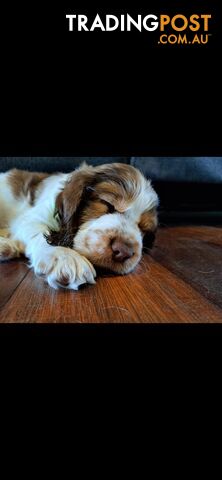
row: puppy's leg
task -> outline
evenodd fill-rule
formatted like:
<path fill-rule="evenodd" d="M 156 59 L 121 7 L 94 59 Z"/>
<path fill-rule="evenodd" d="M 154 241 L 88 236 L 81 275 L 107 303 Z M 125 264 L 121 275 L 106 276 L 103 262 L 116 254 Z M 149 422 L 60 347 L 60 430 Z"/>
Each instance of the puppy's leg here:
<path fill-rule="evenodd" d="M 56 289 L 60 287 L 77 290 L 80 285 L 86 283 L 95 283 L 94 279 L 96 275 L 94 268 L 88 260 L 75 251 L 69 248 L 52 246 L 47 243 L 44 235 L 50 233 L 47 225 L 36 223 L 29 221 L 24 221 L 22 224 L 20 221 L 17 233 L 14 228 L 14 238 L 15 238 L 25 243 L 25 254 L 30 260 L 32 266 L 36 274 L 44 277 L 50 286 Z"/>
<path fill-rule="evenodd" d="M 24 246 L 21 242 L 13 240 L 9 238 L 7 238 L 0 236 L 0 262 L 9 260 L 18 257 L 22 254 L 24 253 Z"/>

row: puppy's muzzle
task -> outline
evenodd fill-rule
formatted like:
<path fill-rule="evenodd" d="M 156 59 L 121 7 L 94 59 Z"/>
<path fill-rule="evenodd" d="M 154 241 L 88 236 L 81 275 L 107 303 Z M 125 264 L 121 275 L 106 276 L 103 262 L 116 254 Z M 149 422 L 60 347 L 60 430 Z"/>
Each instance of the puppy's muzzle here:
<path fill-rule="evenodd" d="M 118 262 L 123 262 L 127 260 L 133 256 L 134 255 L 134 251 L 133 247 L 120 240 L 117 239 L 113 241 L 111 246 L 112 248 L 113 253 L 112 255 L 113 261 Z"/>

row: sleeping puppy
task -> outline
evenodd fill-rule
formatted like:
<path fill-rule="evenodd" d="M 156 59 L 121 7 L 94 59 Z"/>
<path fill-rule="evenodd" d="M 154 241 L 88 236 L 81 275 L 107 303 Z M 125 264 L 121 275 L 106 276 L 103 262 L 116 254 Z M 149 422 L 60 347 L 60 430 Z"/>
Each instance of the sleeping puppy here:
<path fill-rule="evenodd" d="M 132 271 L 141 259 L 144 236 L 152 237 L 157 227 L 157 212 L 158 198 L 150 182 L 137 169 L 128 165 L 115 163 L 94 167 L 84 164 L 78 169 L 69 174 L 58 173 L 53 175 L 15 170 L 0 174 L 0 260 L 5 261 L 24 254 L 28 258 L 36 274 L 44 277 L 52 288 L 62 287 L 76 290 L 82 283 L 95 283 L 96 274 L 94 266 L 104 267 L 118 274 L 126 274 Z"/>

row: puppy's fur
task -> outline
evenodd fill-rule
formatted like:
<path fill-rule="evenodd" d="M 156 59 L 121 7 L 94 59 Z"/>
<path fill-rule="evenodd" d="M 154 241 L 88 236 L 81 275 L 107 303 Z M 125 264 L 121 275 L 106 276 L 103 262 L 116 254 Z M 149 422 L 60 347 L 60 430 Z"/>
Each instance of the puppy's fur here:
<path fill-rule="evenodd" d="M 157 227 L 157 213 L 158 197 L 151 185 L 138 170 L 128 165 L 115 163 L 94 167 L 85 164 L 70 174 L 56 174 L 52 175 L 15 170 L 0 174 L 0 260 L 2 261 L 17 257 L 23 254 L 28 257 L 36 274 L 44 276 L 50 285 L 56 289 L 60 286 L 71 289 L 77 289 L 82 283 L 94 283 L 96 274 L 94 266 L 104 267 L 120 274 L 131 272 L 140 261 L 144 235 L 152 237 Z"/>

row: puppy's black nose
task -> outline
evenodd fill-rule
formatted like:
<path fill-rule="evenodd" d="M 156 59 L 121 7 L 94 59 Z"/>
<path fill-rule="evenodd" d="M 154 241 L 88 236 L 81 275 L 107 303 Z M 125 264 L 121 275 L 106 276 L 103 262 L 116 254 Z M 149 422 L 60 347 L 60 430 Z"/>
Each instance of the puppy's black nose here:
<path fill-rule="evenodd" d="M 134 254 L 134 252 L 133 247 L 130 246 L 123 242 L 119 240 L 114 240 L 113 244 L 112 242 L 113 260 L 119 262 L 123 262 L 128 259 L 132 257 Z"/>

